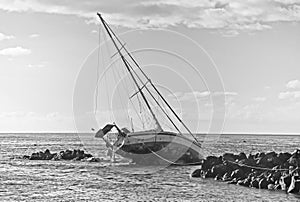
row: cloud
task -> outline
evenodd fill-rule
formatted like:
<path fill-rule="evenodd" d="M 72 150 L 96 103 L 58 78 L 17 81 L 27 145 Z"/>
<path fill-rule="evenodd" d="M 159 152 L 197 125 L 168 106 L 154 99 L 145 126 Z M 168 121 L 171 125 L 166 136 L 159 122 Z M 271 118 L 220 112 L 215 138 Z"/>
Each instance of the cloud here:
<path fill-rule="evenodd" d="M 11 35 L 6 35 L 0 32 L 0 41 L 5 40 L 14 39 L 15 37 Z"/>
<path fill-rule="evenodd" d="M 262 102 L 266 101 L 266 97 L 256 97 L 252 99 L 257 102 Z"/>
<path fill-rule="evenodd" d="M 30 68 L 41 68 L 45 67 L 45 66 L 44 62 L 43 64 L 28 64 L 27 67 Z"/>
<path fill-rule="evenodd" d="M 230 97 L 234 97 L 238 95 L 238 93 L 234 92 L 219 92 L 199 91 L 195 91 L 191 92 L 184 92 L 186 93 L 180 92 L 178 92 L 168 95 L 180 101 L 192 101 L 205 99 L 206 100 L 211 96 L 219 97 L 220 96 L 225 96 L 226 98 L 226 99 Z"/>
<path fill-rule="evenodd" d="M 28 36 L 31 38 L 36 38 L 40 36 L 39 34 L 32 34 Z"/>
<path fill-rule="evenodd" d="M 293 80 L 289 81 L 286 85 L 286 91 L 284 92 L 280 92 L 278 96 L 278 98 L 283 100 L 284 99 L 294 100 L 300 98 L 300 91 L 297 91 L 297 89 L 300 89 L 300 81 L 298 80 Z"/>
<path fill-rule="evenodd" d="M 300 98 L 300 91 L 287 91 L 285 92 L 280 92 L 278 96 L 279 99 L 288 99 L 293 100 L 299 98 Z"/>
<path fill-rule="evenodd" d="M 95 13 L 100 11 L 110 24 L 132 28 L 165 27 L 183 25 L 192 28 L 219 29 L 227 36 L 235 36 L 241 31 L 258 31 L 272 28 L 272 23 L 283 22 L 300 22 L 300 4 L 299 0 L 237 0 L 233 1 L 225 0 L 191 0 L 187 1 L 177 0 L 123 0 L 101 1 L 88 0 L 69 3 L 69 1 L 43 0 L 0 0 L 0 9 L 12 12 L 27 12 L 25 11 L 71 15 L 75 15 L 85 19 L 88 22 L 99 22 Z"/>
<path fill-rule="evenodd" d="M 186 93 L 181 92 L 177 92 L 169 95 L 171 97 L 172 97 L 177 100 L 182 101 L 190 101 L 194 100 L 194 101 L 199 99 L 206 98 L 210 95 L 210 92 L 206 91 L 198 92 L 200 91 L 195 91 L 191 92 L 184 92 Z"/>
<path fill-rule="evenodd" d="M 0 50 L 0 55 L 7 56 L 15 57 L 16 56 L 28 55 L 31 54 L 31 50 L 29 49 L 28 49 L 18 46 L 19 47 L 9 48 L 8 48 Z"/>
<path fill-rule="evenodd" d="M 293 80 L 289 81 L 286 85 L 286 88 L 291 89 L 300 89 L 300 81 L 298 80 Z"/>

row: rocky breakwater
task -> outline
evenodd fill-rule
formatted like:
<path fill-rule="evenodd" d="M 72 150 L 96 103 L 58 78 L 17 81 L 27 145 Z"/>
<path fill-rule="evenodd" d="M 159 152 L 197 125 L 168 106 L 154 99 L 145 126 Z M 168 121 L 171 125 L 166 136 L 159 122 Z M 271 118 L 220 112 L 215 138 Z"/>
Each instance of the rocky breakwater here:
<path fill-rule="evenodd" d="M 199 168 L 193 171 L 192 176 L 193 177 L 212 178 L 232 184 L 235 184 L 248 187 L 253 187 L 261 189 L 278 190 L 282 190 L 291 193 L 300 193 L 300 150 L 297 150 L 292 153 L 284 152 L 286 153 L 278 153 L 274 152 L 250 154 L 248 156 L 244 153 L 236 154 L 226 153 L 221 156 L 208 156 L 202 163 Z"/>
<path fill-rule="evenodd" d="M 23 156 L 24 159 L 35 160 L 77 160 L 90 159 L 90 161 L 92 161 L 93 155 L 86 153 L 82 150 L 69 150 L 61 151 L 57 153 L 51 153 L 48 148 L 44 152 L 42 151 L 34 153 L 33 152 L 30 156 L 26 155 Z"/>

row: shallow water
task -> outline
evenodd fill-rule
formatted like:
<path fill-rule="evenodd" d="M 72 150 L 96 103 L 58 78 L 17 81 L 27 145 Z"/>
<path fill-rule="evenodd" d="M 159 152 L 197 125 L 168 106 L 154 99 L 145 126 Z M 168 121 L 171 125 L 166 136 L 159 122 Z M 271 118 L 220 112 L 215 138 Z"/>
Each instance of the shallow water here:
<path fill-rule="evenodd" d="M 84 149 L 95 156 L 107 159 L 104 143 L 88 134 L 0 134 L 0 201 L 7 201 L 271 201 L 296 201 L 300 200 L 297 196 L 278 191 L 261 190 L 232 185 L 210 179 L 190 179 L 190 172 L 197 167 L 170 167 L 166 168 L 154 167 L 143 167 L 128 164 L 126 160 L 118 158 L 119 163 L 99 162 L 57 161 L 30 161 L 17 158 L 23 155 L 29 155 L 33 152 L 44 150 L 48 148 L 51 152 L 69 149 Z M 291 152 L 300 147 L 300 136 L 266 136 L 234 135 L 225 135 L 218 138 L 214 136 L 205 141 L 205 147 L 210 154 L 218 155 L 227 152 L 238 152 L 253 153 L 261 151 L 287 151 Z"/>

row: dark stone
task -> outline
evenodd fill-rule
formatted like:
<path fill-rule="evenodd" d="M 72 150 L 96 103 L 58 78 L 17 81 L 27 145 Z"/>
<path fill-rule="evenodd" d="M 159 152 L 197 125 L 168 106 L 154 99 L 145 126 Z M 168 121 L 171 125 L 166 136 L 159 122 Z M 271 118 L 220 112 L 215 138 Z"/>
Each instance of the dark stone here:
<path fill-rule="evenodd" d="M 268 184 L 267 189 L 270 190 L 274 190 L 275 188 L 275 184 Z"/>
<path fill-rule="evenodd" d="M 268 181 L 266 178 L 262 178 L 259 182 L 259 189 L 267 189 L 268 187 L 269 182 Z"/>
<path fill-rule="evenodd" d="M 231 179 L 233 180 L 226 182 L 229 184 L 237 184 L 238 180 L 235 178 Z"/>
<path fill-rule="evenodd" d="M 282 190 L 281 186 L 282 185 L 278 184 L 276 185 L 275 185 L 274 189 L 277 190 Z"/>
<path fill-rule="evenodd" d="M 84 151 L 79 150 L 75 150 L 71 151 L 72 150 L 61 151 L 58 153 L 53 153 L 53 154 L 48 150 L 50 149 L 46 149 L 45 152 L 43 152 L 41 151 L 36 153 L 32 153 L 31 156 L 27 156 L 25 155 L 22 157 L 31 160 L 58 160 L 62 159 L 67 160 L 81 160 L 84 158 L 90 158 L 94 156 L 90 154 L 85 154 Z"/>
<path fill-rule="evenodd" d="M 246 177 L 245 172 L 241 169 L 238 169 L 234 170 L 231 174 L 231 178 L 233 178 L 242 179 Z"/>
<path fill-rule="evenodd" d="M 221 164 L 213 166 L 211 170 L 213 177 L 218 176 L 216 175 L 222 176 L 227 172 L 229 172 L 230 171 L 228 167 L 227 166 L 223 164 Z"/>
<path fill-rule="evenodd" d="M 207 170 L 209 171 L 204 171 L 203 176 L 203 178 L 213 178 L 214 177 L 211 171 L 212 170 Z"/>
<path fill-rule="evenodd" d="M 225 153 L 224 155 L 223 153 L 222 160 L 225 161 L 230 161 L 234 162 L 237 158 L 237 156 L 231 153 Z"/>
<path fill-rule="evenodd" d="M 230 174 L 230 172 L 227 172 L 223 175 L 222 180 L 223 181 L 231 181 L 233 179 Z"/>
<path fill-rule="evenodd" d="M 85 159 L 86 158 L 94 157 L 90 154 L 85 154 L 83 155 Z"/>
<path fill-rule="evenodd" d="M 299 176 L 292 176 L 290 185 L 287 191 L 289 193 L 299 193 L 300 189 L 300 183 Z"/>
<path fill-rule="evenodd" d="M 280 185 L 282 190 L 287 190 L 291 183 L 291 175 L 284 175 L 286 176 L 281 176 L 280 181 L 279 179 L 279 183 Z"/>
<path fill-rule="evenodd" d="M 214 179 L 215 180 L 221 180 L 223 178 L 218 174 L 217 174 Z"/>
<path fill-rule="evenodd" d="M 253 178 L 255 179 L 251 180 L 250 185 L 252 187 L 259 188 L 259 183 L 260 179 L 258 178 Z"/>
<path fill-rule="evenodd" d="M 192 177 L 196 177 L 197 178 L 201 177 L 201 169 L 197 169 L 193 171 L 191 175 Z"/>
<path fill-rule="evenodd" d="M 213 156 L 208 156 L 201 166 L 202 171 L 203 170 L 207 170 L 210 169 L 214 166 L 220 164 L 222 164 L 222 158 Z"/>
<path fill-rule="evenodd" d="M 300 166 L 300 157 L 299 157 L 296 155 L 292 155 L 287 161 L 289 165 L 289 166 L 293 166 L 297 167 Z"/>
<path fill-rule="evenodd" d="M 238 160 L 241 161 L 239 160 L 247 159 L 247 157 L 245 153 L 243 152 L 241 152 L 238 156 Z"/>

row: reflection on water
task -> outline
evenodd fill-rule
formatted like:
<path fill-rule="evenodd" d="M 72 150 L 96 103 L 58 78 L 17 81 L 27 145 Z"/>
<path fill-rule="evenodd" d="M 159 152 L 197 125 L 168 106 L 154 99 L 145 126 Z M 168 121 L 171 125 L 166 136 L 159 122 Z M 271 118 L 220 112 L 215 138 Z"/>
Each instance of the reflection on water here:
<path fill-rule="evenodd" d="M 157 169 L 157 167 L 146 167 L 131 165 L 124 159 L 117 158 L 118 163 L 113 164 L 107 161 L 93 163 L 89 162 L 65 161 L 32 161 L 16 158 L 23 155 L 49 148 L 52 153 L 67 149 L 84 149 L 88 152 L 98 157 L 109 159 L 106 155 L 106 150 L 103 142 L 94 139 L 92 134 L 0 134 L 0 200 L 5 201 L 34 200 L 39 201 L 106 201 L 135 201 L 139 200 L 166 201 L 190 200 L 197 201 L 298 201 L 297 196 L 281 192 L 253 189 L 205 179 L 191 179 L 189 175 L 195 167 L 171 167 L 164 169 Z M 211 141 L 206 145 L 211 154 L 220 154 L 226 152 L 233 152 L 237 153 L 242 151 L 246 153 L 262 151 L 294 151 L 300 144 L 300 138 L 296 136 L 248 136 L 230 135 L 222 136 L 219 140 Z"/>

